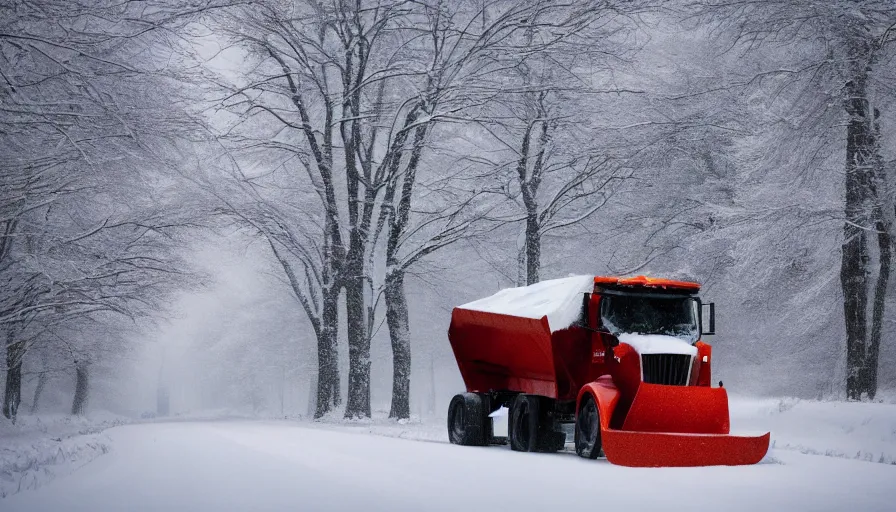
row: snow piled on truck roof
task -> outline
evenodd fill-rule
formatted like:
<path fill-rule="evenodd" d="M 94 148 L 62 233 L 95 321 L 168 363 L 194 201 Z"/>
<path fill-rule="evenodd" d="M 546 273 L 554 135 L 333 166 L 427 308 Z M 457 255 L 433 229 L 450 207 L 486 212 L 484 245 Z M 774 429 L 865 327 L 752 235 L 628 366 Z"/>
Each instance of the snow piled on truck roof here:
<path fill-rule="evenodd" d="M 462 309 L 536 319 L 546 317 L 552 333 L 569 327 L 580 318 L 583 307 L 583 293 L 592 292 L 594 285 L 594 276 L 578 275 L 560 279 L 546 280 L 529 286 L 503 289 L 491 296 L 458 306 Z"/>

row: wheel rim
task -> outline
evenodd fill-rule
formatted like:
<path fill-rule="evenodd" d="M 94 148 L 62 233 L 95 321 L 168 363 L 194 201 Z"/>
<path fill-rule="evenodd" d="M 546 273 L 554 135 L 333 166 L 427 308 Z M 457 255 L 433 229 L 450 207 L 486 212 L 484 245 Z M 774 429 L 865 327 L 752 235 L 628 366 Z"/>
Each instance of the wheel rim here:
<path fill-rule="evenodd" d="M 593 400 L 589 400 L 585 405 L 580 413 L 578 418 L 579 426 L 579 433 L 578 440 L 580 444 L 580 451 L 590 453 L 594 448 L 596 441 L 599 426 L 597 410 Z"/>
<path fill-rule="evenodd" d="M 452 424 L 452 428 L 455 438 L 459 439 L 463 436 L 465 420 L 464 415 L 464 409 L 462 405 L 455 407 L 454 412 Z"/>

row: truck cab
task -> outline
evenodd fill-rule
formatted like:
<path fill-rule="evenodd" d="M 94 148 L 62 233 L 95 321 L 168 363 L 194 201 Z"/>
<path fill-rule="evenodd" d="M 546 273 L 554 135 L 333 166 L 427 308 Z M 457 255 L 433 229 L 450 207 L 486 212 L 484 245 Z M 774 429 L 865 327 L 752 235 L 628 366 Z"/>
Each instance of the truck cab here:
<path fill-rule="evenodd" d="M 710 357 L 712 347 L 703 341 L 703 336 L 714 334 L 715 322 L 714 303 L 703 303 L 698 294 L 701 287 L 696 283 L 646 277 L 622 278 L 597 276 L 594 280 L 594 292 L 585 295 L 585 314 L 592 341 L 592 362 L 595 366 L 590 374 L 594 379 L 606 374 L 633 392 L 639 382 L 677 386 L 696 385 L 709 386 L 711 379 Z"/>

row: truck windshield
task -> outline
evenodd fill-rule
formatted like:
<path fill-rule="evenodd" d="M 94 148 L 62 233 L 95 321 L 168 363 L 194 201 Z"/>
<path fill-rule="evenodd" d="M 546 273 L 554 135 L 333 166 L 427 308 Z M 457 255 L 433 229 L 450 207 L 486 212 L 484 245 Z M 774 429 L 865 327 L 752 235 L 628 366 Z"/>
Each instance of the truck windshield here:
<path fill-rule="evenodd" d="M 682 338 L 694 343 L 699 339 L 698 310 L 698 303 L 695 297 L 640 297 L 636 295 L 604 295 L 601 300 L 601 317 L 603 326 L 615 335 L 623 333 L 660 334 Z"/>

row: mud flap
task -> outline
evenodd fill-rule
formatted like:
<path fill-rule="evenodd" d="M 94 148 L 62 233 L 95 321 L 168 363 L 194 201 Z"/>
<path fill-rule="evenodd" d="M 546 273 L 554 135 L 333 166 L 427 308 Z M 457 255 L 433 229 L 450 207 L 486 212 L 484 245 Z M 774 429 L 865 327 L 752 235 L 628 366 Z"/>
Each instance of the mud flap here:
<path fill-rule="evenodd" d="M 745 436 L 722 434 L 696 434 L 626 431 L 610 429 L 602 429 L 603 450 L 609 462 L 619 465 L 635 467 L 681 467 L 723 465 L 746 465 L 758 463 L 768 451 L 770 436 L 769 432 L 759 436 Z"/>

